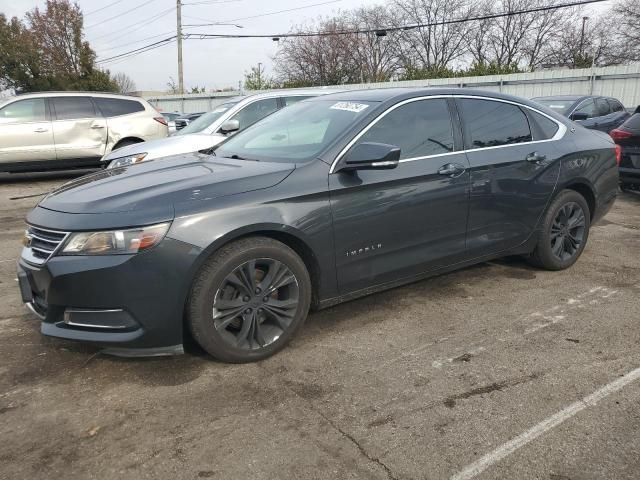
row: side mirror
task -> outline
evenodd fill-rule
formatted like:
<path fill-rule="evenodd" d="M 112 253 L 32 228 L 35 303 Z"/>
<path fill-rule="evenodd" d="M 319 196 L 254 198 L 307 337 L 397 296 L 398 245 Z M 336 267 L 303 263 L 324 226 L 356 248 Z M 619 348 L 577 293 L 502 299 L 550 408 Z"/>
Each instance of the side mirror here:
<path fill-rule="evenodd" d="M 576 121 L 583 121 L 588 119 L 588 114 L 579 112 L 575 113 L 573 113 L 570 117 L 571 120 Z"/>
<path fill-rule="evenodd" d="M 400 148 L 396 146 L 387 144 L 370 142 L 365 142 L 357 145 L 350 149 L 341 161 L 338 170 L 341 171 L 367 170 L 388 169 L 392 169 L 398 167 L 401 152 Z"/>
<path fill-rule="evenodd" d="M 227 120 L 221 125 L 220 130 L 221 133 L 226 134 L 238 131 L 240 127 L 239 122 L 238 120 Z"/>

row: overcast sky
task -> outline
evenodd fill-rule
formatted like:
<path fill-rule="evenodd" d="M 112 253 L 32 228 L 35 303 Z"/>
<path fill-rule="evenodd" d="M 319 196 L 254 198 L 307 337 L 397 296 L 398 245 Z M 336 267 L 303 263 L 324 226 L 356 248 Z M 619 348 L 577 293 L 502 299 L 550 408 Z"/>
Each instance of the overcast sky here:
<path fill-rule="evenodd" d="M 282 0 L 272 1 L 250 0 L 183 0 L 182 15 L 184 25 L 204 23 L 234 23 L 244 27 L 224 26 L 185 28 L 184 32 L 260 34 L 286 33 L 294 26 L 344 9 L 379 4 L 378 0 L 341 0 L 330 2 L 326 0 Z M 132 50 L 176 34 L 176 0 L 77 0 L 85 15 L 85 36 L 98 55 L 99 60 Z M 202 85 L 208 89 L 230 86 L 236 87 L 246 71 L 259 62 L 264 64 L 268 75 L 272 72 L 272 58 L 277 50 L 277 43 L 269 39 L 231 39 L 197 40 L 183 41 L 184 74 L 185 88 Z M 112 73 L 124 72 L 133 79 L 138 90 L 165 90 L 170 76 L 177 80 L 177 47 L 174 43 L 140 55 L 105 65 Z M 8 16 L 21 16 L 35 6 L 44 7 L 45 0 L 0 0 L 0 11 Z M 298 10 L 253 18 L 246 17 L 296 8 Z"/>
<path fill-rule="evenodd" d="M 272 1 L 249 0 L 183 0 L 183 25 L 206 23 L 233 23 L 243 27 L 222 26 L 185 27 L 184 32 L 216 33 L 267 34 L 287 32 L 294 26 L 311 22 L 319 16 L 328 16 L 341 10 L 384 3 L 379 0 L 283 0 Z M 100 60 L 141 47 L 176 34 L 176 0 L 77 0 L 85 15 L 85 35 Z M 187 40 L 183 43 L 185 88 L 204 86 L 207 90 L 231 86 L 236 88 L 244 73 L 259 62 L 264 64 L 268 74 L 272 73 L 272 58 L 277 51 L 277 42 L 267 39 L 243 39 Z M 133 79 L 138 90 L 166 90 L 170 76 L 177 80 L 177 47 L 174 43 L 155 50 L 104 65 L 113 73 L 124 72 Z M 0 0 L 0 11 L 8 16 L 23 16 L 26 11 L 45 4 L 45 0 Z M 613 2 L 605 2 L 589 8 L 596 11 L 606 8 Z M 273 13 L 288 9 L 296 9 L 288 12 Z M 263 15 L 256 18 L 245 17 Z"/>

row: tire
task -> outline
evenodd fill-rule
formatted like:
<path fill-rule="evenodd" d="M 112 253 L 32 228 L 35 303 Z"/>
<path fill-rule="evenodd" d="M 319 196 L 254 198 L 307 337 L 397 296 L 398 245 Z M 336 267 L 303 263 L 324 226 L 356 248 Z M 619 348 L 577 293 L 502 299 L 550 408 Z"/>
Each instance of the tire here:
<path fill-rule="evenodd" d="M 544 216 L 535 249 L 528 260 L 532 265 L 549 270 L 563 270 L 573 265 L 581 255 L 587 242 L 590 228 L 590 212 L 588 204 L 582 195 L 575 191 L 566 189 L 560 192 L 551 203 Z"/>
<path fill-rule="evenodd" d="M 281 242 L 265 237 L 252 237 L 239 240 L 223 247 L 207 260 L 194 279 L 187 305 L 187 321 L 193 337 L 199 345 L 211 355 L 224 362 L 237 363 L 253 362 L 267 358 L 283 348 L 302 326 L 308 314 L 311 298 L 311 280 L 305 264 L 293 250 Z"/>

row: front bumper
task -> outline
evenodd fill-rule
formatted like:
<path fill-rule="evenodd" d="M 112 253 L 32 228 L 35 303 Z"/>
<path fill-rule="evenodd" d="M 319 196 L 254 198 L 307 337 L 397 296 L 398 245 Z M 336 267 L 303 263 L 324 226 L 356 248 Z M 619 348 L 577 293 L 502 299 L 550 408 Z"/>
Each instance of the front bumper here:
<path fill-rule="evenodd" d="M 41 332 L 45 335 L 101 345 L 112 353 L 126 355 L 177 353 L 182 350 L 184 305 L 201 248 L 170 238 L 166 238 L 152 250 L 135 255 L 89 256 L 54 256 L 41 266 L 33 265 L 22 259 L 18 262 L 18 278 L 23 301 L 41 320 Z"/>

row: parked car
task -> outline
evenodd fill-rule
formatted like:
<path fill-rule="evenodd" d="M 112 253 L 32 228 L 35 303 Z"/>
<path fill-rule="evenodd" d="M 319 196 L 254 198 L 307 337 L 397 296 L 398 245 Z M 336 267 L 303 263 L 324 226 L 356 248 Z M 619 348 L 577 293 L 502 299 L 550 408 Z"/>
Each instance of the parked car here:
<path fill-rule="evenodd" d="M 310 308 L 321 308 L 374 292 L 505 255 L 522 254 L 535 265 L 553 271 L 573 266 L 585 247 L 591 226 L 609 210 L 617 196 L 618 180 L 614 143 L 607 134 L 587 130 L 535 102 L 515 97 L 467 89 L 423 89 L 391 88 L 347 92 L 309 99 L 275 113 L 234 136 L 207 155 L 195 153 L 106 170 L 71 181 L 44 198 L 27 216 L 28 227 L 17 273 L 24 302 L 42 318 L 41 331 L 46 335 L 106 345 L 108 353 L 134 355 L 181 352 L 185 326 L 208 353 L 226 362 L 244 362 L 262 359 L 281 349 L 301 327 Z"/>
<path fill-rule="evenodd" d="M 104 155 L 123 147 L 148 140 L 158 139 L 168 136 L 167 123 L 164 117 L 142 98 L 128 96 L 87 92 L 48 92 L 20 95 L 0 103 L 0 171 L 9 172 L 98 166 Z"/>
<path fill-rule="evenodd" d="M 630 115 L 625 109 L 620 101 L 615 98 L 596 96 L 558 95 L 560 96 L 538 97 L 533 100 L 579 123 L 585 127 L 590 129 L 599 130 L 607 133 L 621 125 Z"/>
<path fill-rule="evenodd" d="M 618 128 L 611 131 L 610 135 L 619 147 L 620 163 L 619 167 L 620 185 L 623 190 L 640 190 L 640 106 L 633 115 L 629 118 Z"/>
<path fill-rule="evenodd" d="M 175 125 L 176 131 L 184 128 L 192 122 L 202 116 L 206 112 L 199 112 L 195 113 L 183 114 L 175 119 Z"/>
<path fill-rule="evenodd" d="M 175 132 L 176 130 L 175 120 L 183 115 L 182 113 L 174 112 L 161 112 L 162 116 L 167 120 L 168 131 L 170 135 L 171 134 Z"/>
<path fill-rule="evenodd" d="M 105 156 L 104 161 L 109 163 L 111 168 L 119 166 L 157 159 L 177 154 L 209 150 L 233 134 L 244 129 L 281 108 L 313 96 L 334 93 L 338 90 L 319 89 L 307 90 L 295 89 L 297 90 L 284 90 L 247 96 L 232 97 L 224 103 L 218 106 L 212 111 L 205 114 L 168 138 L 124 149 Z"/>

